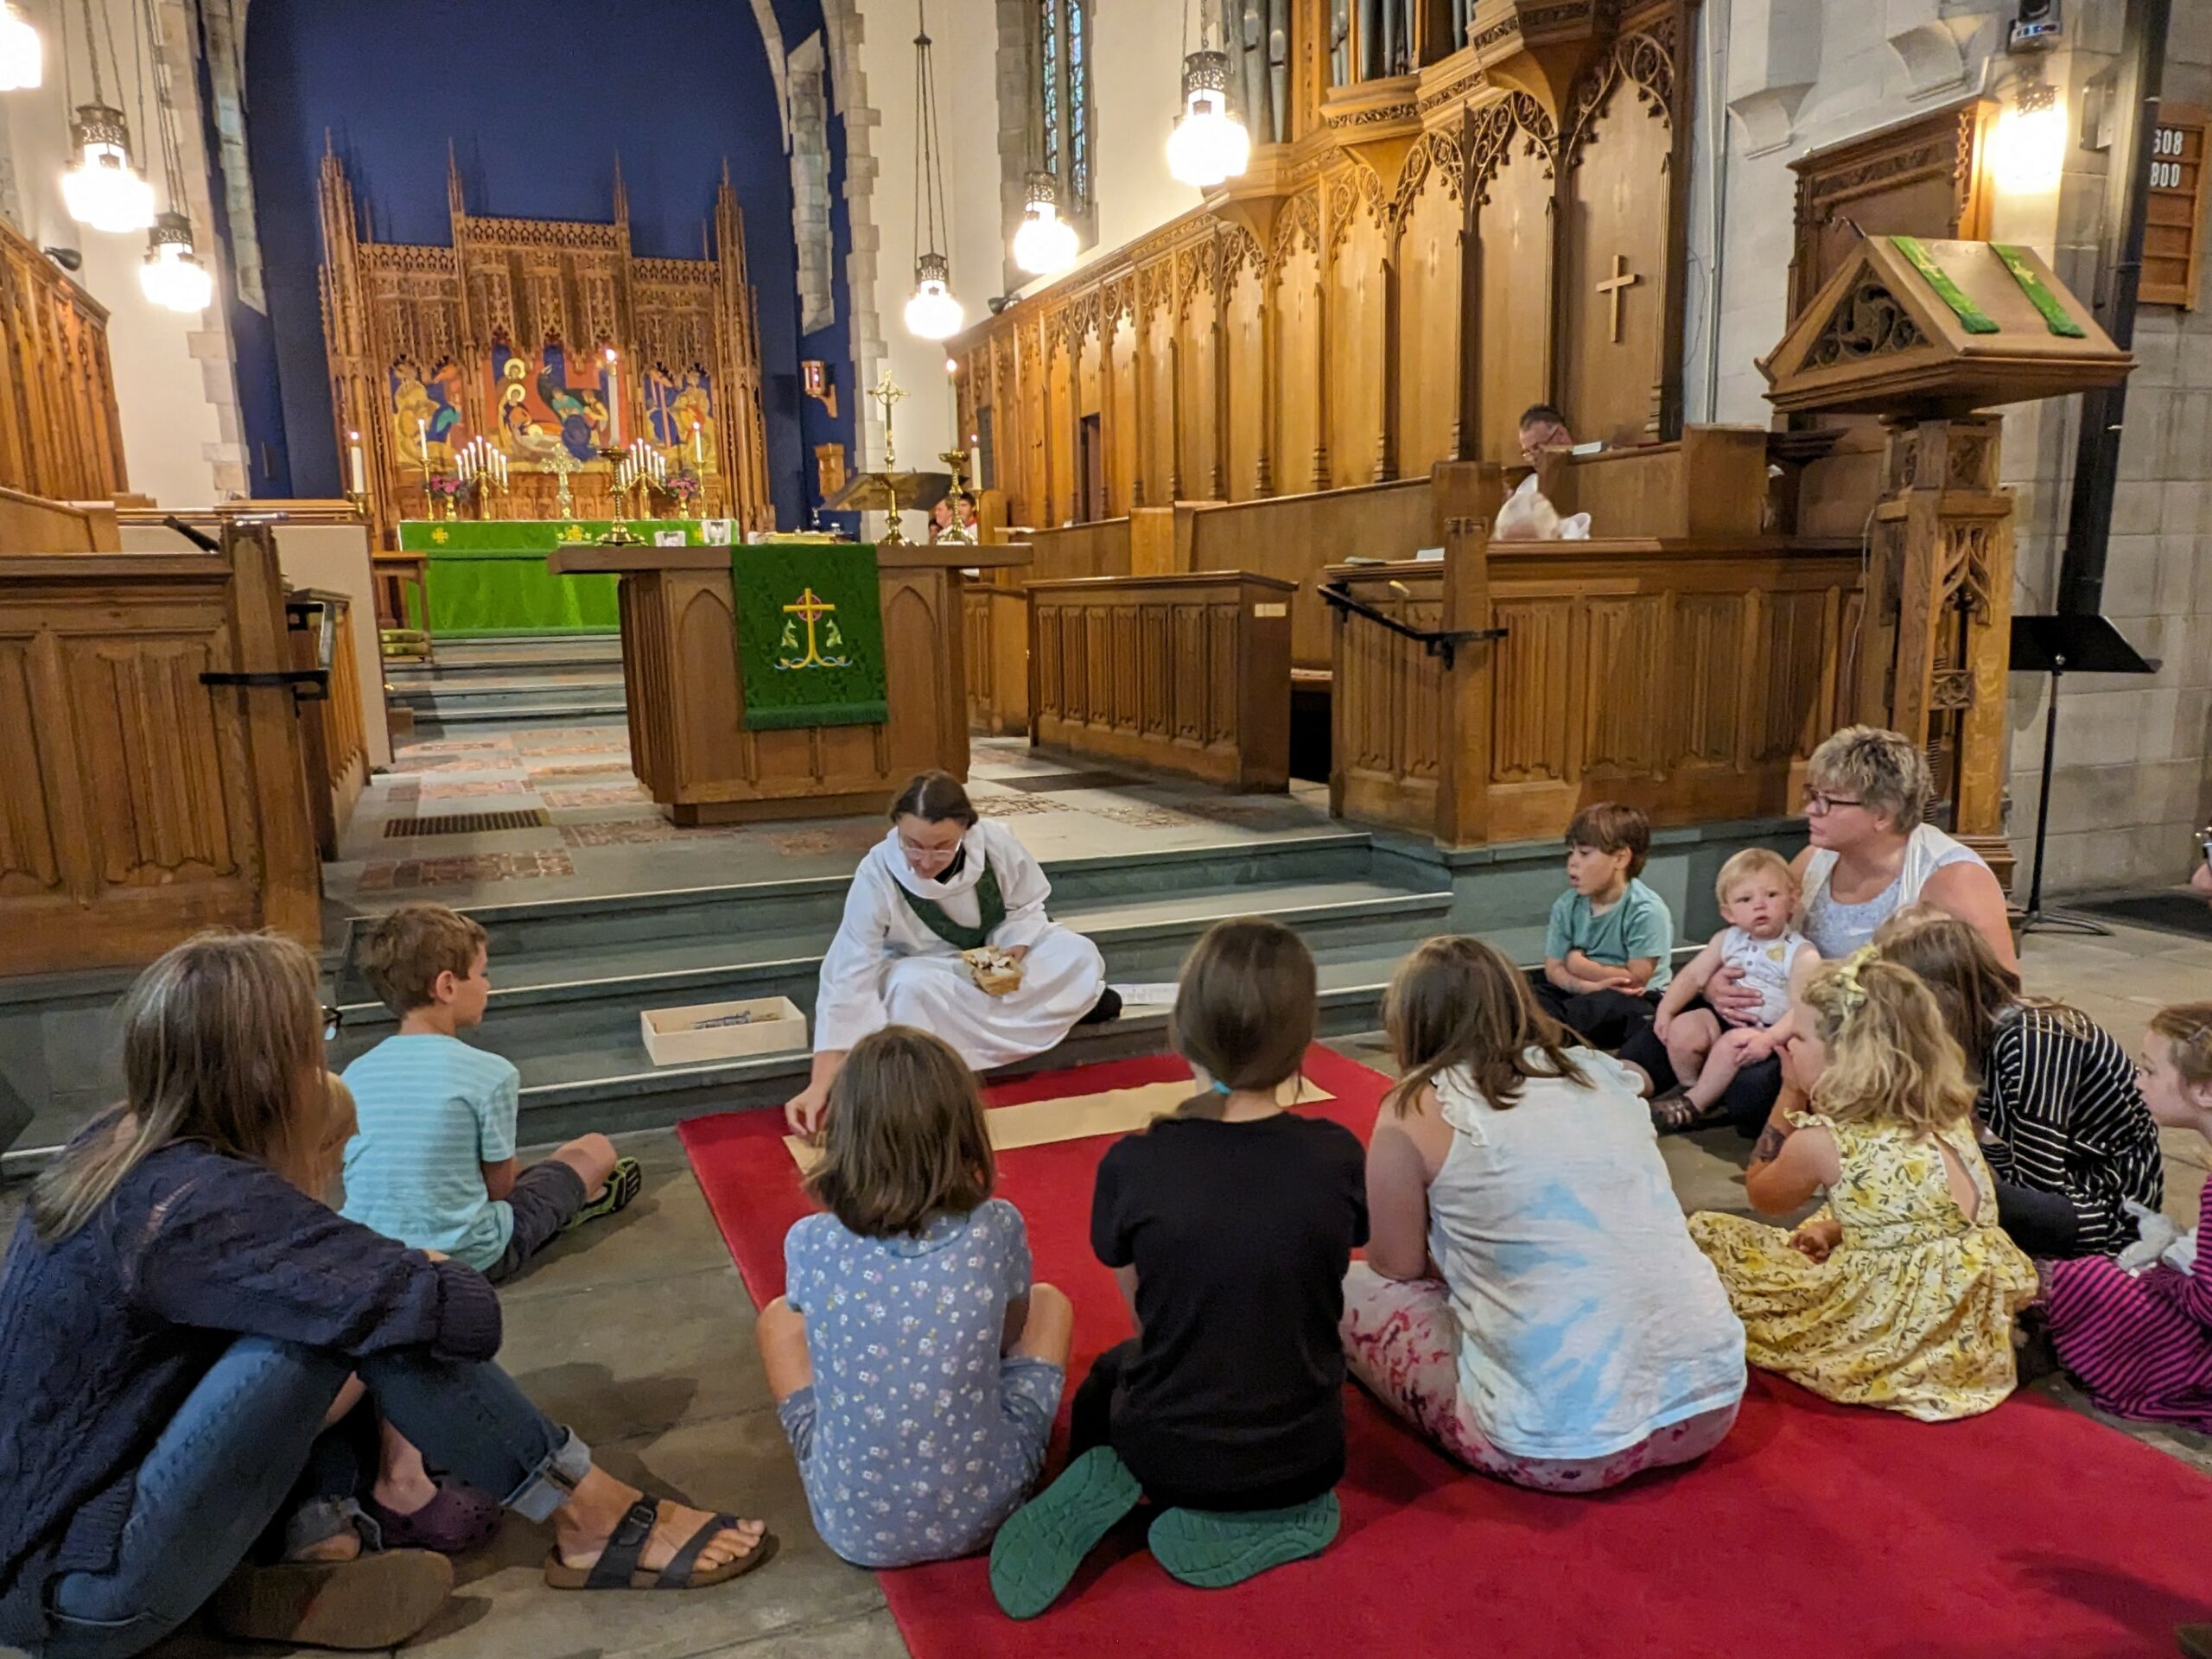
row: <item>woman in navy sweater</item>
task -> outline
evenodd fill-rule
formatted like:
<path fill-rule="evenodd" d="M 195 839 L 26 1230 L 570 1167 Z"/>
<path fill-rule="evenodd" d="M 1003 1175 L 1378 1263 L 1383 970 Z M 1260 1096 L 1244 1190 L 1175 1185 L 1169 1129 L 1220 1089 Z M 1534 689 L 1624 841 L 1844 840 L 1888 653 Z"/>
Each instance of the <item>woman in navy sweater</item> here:
<path fill-rule="evenodd" d="M 151 1646 L 214 1596 L 291 1497 L 317 1442 L 365 1389 L 391 1422 L 438 1465 L 556 1534 L 544 1575 L 556 1588 L 690 1588 L 723 1581 L 769 1559 L 775 1542 L 759 1523 L 652 1501 L 594 1467 L 583 1442 L 543 1416 L 497 1365 L 501 1307 L 481 1274 L 412 1250 L 339 1217 L 316 1198 L 334 1144 L 314 961 L 302 947 L 273 936 L 212 932 L 175 948 L 141 976 L 123 1009 L 126 1102 L 86 1130 L 36 1184 L 0 1276 L 0 1639 L 49 1659 L 121 1659 Z M 399 1551 L 241 1574 L 217 1605 L 232 1634 L 327 1645 L 389 1647 L 429 1619 L 451 1580 L 443 1558 Z"/>

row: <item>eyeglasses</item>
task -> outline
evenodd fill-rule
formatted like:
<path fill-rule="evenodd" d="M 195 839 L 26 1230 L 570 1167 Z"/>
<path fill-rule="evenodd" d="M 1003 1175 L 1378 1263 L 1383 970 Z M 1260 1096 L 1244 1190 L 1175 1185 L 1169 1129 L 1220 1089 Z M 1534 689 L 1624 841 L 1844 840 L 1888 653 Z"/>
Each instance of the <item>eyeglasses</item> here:
<path fill-rule="evenodd" d="M 1823 816 L 1838 807 L 1864 806 L 1865 803 L 1862 798 L 1833 796 L 1819 790 L 1808 789 L 1803 794 L 1804 810 L 1809 815 Z"/>
<path fill-rule="evenodd" d="M 326 1042 L 336 1040 L 342 1026 L 342 1012 L 339 1007 L 325 1004 L 321 1009 L 323 1023 L 323 1038 Z"/>

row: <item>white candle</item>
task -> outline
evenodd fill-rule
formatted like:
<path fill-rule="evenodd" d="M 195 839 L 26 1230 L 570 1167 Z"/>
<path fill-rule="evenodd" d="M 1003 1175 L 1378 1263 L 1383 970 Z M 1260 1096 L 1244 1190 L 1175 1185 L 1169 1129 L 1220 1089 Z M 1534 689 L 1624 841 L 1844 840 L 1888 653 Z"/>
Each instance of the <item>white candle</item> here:
<path fill-rule="evenodd" d="M 349 461 L 352 492 L 357 495 L 365 495 L 364 456 L 358 432 L 349 432 Z"/>
<path fill-rule="evenodd" d="M 428 445 L 427 423 L 425 420 L 418 419 L 418 441 L 424 469 L 428 471 L 429 464 L 429 454 Z"/>
<path fill-rule="evenodd" d="M 618 359 L 616 351 L 611 346 L 605 350 L 607 391 L 607 436 L 610 446 L 620 444 L 620 400 L 618 374 Z"/>
<path fill-rule="evenodd" d="M 694 456 L 695 463 L 700 469 L 703 470 L 703 429 L 701 423 L 695 421 L 694 427 Z"/>

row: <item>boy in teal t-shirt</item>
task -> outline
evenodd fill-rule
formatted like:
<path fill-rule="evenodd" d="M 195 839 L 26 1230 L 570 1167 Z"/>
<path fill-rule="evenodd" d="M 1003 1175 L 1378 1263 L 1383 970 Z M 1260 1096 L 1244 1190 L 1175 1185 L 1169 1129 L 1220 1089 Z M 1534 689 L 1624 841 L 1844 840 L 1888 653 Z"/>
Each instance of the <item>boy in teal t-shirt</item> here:
<path fill-rule="evenodd" d="M 1555 902 L 1549 918 L 1542 967 L 1529 977 L 1540 1007 L 1592 1046 L 1611 1050 L 1650 1020 L 1672 974 L 1673 920 L 1663 899 L 1638 880 L 1650 843 L 1648 819 L 1637 810 L 1612 803 L 1596 803 L 1579 810 L 1567 830 L 1569 890 Z"/>

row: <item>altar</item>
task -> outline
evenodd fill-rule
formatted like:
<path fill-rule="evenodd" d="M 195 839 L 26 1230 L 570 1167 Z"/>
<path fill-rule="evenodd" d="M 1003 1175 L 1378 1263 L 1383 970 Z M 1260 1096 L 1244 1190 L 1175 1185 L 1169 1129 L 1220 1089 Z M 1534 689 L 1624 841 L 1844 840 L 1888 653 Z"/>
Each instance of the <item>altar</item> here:
<path fill-rule="evenodd" d="M 1027 564 L 1028 546 L 885 543 L 873 550 L 880 605 L 883 718 L 850 723 L 770 723 L 757 709 L 747 717 L 732 549 L 720 546 L 563 543 L 544 559 L 551 579 L 615 578 L 633 772 L 678 825 L 880 813 L 903 780 L 918 771 L 939 767 L 965 779 L 969 755 L 963 632 L 964 570 Z M 806 632 L 799 652 L 773 666 L 798 671 L 817 655 L 814 628 L 823 607 L 804 582 L 779 609 Z M 738 556 L 791 561 L 803 575 L 808 559 L 864 551 L 835 543 L 772 542 L 734 550 Z M 756 648 L 762 633 L 756 625 L 746 629 Z"/>

